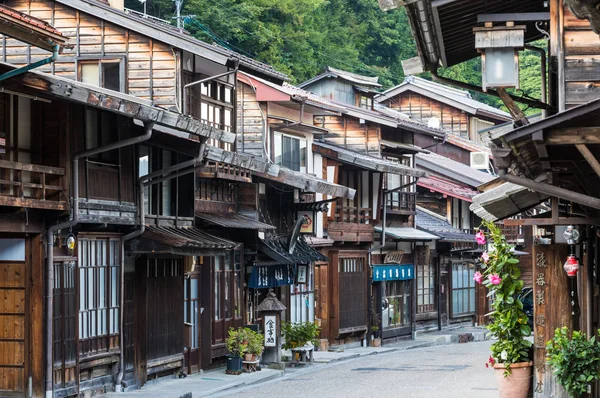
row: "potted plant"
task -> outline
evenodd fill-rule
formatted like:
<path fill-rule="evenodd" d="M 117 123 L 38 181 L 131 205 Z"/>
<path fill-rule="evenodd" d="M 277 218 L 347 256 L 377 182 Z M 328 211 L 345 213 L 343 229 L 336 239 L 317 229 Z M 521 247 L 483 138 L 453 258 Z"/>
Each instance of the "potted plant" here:
<path fill-rule="evenodd" d="M 373 334 L 372 345 L 374 347 L 380 347 L 381 345 L 381 339 L 379 336 L 379 327 L 377 326 L 371 326 L 372 336 Z"/>
<path fill-rule="evenodd" d="M 495 370 L 499 384 L 500 397 L 513 398 L 527 397 L 531 378 L 532 366 L 529 356 L 529 350 L 532 344 L 527 338 L 531 335 L 531 329 L 528 323 L 528 316 L 523 310 L 523 304 L 519 298 L 523 288 L 523 282 L 520 278 L 521 272 L 518 262 L 500 229 L 490 222 L 484 222 L 483 226 L 488 230 L 487 236 L 492 240 L 493 250 L 489 253 L 485 250 L 481 257 L 482 263 L 482 270 L 474 273 L 474 280 L 478 283 L 483 283 L 489 290 L 488 297 L 493 296 L 492 312 L 490 314 L 491 323 L 487 326 L 491 336 L 497 340 L 491 346 L 492 355 L 485 367 L 492 366 Z M 486 234 L 480 229 L 476 235 L 477 244 L 486 245 Z"/>
<path fill-rule="evenodd" d="M 593 336 L 588 340 L 585 333 L 578 331 L 573 331 L 569 337 L 569 329 L 566 327 L 556 329 L 553 339 L 546 343 L 547 353 L 547 362 L 552 369 L 558 383 L 565 388 L 567 392 L 571 397 L 578 398 L 587 392 L 588 386 L 600 378 L 600 342 L 596 341 L 595 336 Z"/>
<path fill-rule="evenodd" d="M 313 347 L 318 345 L 318 338 L 320 334 L 320 329 L 316 324 L 311 322 L 299 323 L 292 323 L 282 322 L 281 325 L 282 335 L 285 341 L 286 342 L 282 345 L 283 349 L 288 349 L 293 351 L 296 349 L 303 348 L 310 343 Z"/>
<path fill-rule="evenodd" d="M 236 329 L 230 328 L 228 332 L 228 336 L 224 342 L 229 353 L 227 356 L 227 365 L 226 374 L 241 374 L 242 370 L 242 358 L 247 349 L 248 345 L 246 338 L 246 334 L 244 330 L 240 328 Z"/>
<path fill-rule="evenodd" d="M 248 345 L 246 354 L 245 355 L 245 361 L 254 361 L 262 354 L 264 347 L 263 345 L 264 341 L 264 335 L 260 333 L 254 331 L 250 329 L 246 329 Z M 246 357 L 250 354 L 250 358 Z"/>

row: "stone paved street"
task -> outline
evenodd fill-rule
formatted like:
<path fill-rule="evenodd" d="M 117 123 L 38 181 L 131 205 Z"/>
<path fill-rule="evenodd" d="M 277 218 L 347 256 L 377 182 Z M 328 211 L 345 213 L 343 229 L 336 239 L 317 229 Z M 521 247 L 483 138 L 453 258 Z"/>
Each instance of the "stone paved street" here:
<path fill-rule="evenodd" d="M 263 384 L 227 391 L 216 396 L 223 397 L 253 397 L 283 397 L 288 398 L 312 396 L 325 397 L 419 397 L 475 398 L 497 397 L 498 393 L 492 370 L 484 368 L 489 354 L 490 341 L 434 347 L 395 352 L 358 358 L 353 360 L 299 370 L 288 374 L 284 377 Z"/>

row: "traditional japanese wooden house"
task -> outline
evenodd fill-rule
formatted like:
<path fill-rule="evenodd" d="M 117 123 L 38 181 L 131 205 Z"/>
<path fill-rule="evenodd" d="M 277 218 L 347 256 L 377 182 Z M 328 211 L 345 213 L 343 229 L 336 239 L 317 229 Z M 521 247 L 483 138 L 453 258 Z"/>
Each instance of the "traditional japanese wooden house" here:
<path fill-rule="evenodd" d="M 352 194 L 347 189 L 224 149 L 233 147 L 234 86 L 236 69 L 255 69 L 257 74 L 280 81 L 284 77 L 268 67 L 242 57 L 230 60 L 236 54 L 204 44 L 168 27 L 139 18 L 97 1 L 61 3 L 52 1 L 36 4 L 13 4 L 25 12 L 11 14 L 44 30 L 54 39 L 61 36 L 33 14 L 58 25 L 74 43 L 56 63 L 45 67 L 50 74 L 19 71 L 4 63 L 2 71 L 11 71 L 11 78 L 3 81 L 4 126 L 2 150 L 7 171 L 2 184 L 6 206 L 26 209 L 3 226 L 9 231 L 3 252 L 10 254 L 0 286 L 11 294 L 11 312 L 28 319 L 45 306 L 47 352 L 42 352 L 42 323 L 30 324 L 31 338 L 23 336 L 23 327 L 8 337 L 4 359 L 1 391 L 21 395 L 42 396 L 71 396 L 142 385 L 148 378 L 180 371 L 186 354 L 189 371 L 209 363 L 218 354 L 227 326 L 242 324 L 241 304 L 228 303 L 234 296 L 239 302 L 243 276 L 239 270 L 243 245 L 195 228 L 195 203 L 200 213 L 206 210 L 201 189 L 196 200 L 196 169 L 203 164 L 214 176 L 247 181 L 250 171 L 267 178 L 292 181 L 291 185 L 307 190 L 325 186 L 332 195 Z M 5 61 L 21 65 L 47 56 L 47 39 L 43 51 L 22 43 L 28 36 L 16 36 L 20 41 L 6 36 L 1 43 Z M 26 288 L 25 280 L 17 276 L 27 260 L 38 273 L 27 276 L 32 282 L 32 309 L 23 307 L 12 293 Z M 198 278 L 183 279 L 192 269 L 194 257 L 203 276 L 202 301 L 194 299 Z M 190 112 L 198 119 L 181 114 L 184 93 L 199 96 Z M 218 308 L 227 306 L 236 316 L 212 319 Z M 191 79 L 210 77 L 195 85 L 182 87 L 183 75 Z M 194 320 L 202 305 L 212 309 L 204 320 Z M 42 242 L 47 235 L 47 268 L 43 268 Z M 29 207 L 55 211 L 47 217 L 35 210 L 30 221 Z M 204 354 L 195 350 L 202 337 Z M 189 322 L 192 333 L 185 333 L 184 320 Z M 48 291 L 41 296 L 45 279 Z M 40 352 L 28 349 L 34 343 Z M 22 249 L 34 254 L 22 256 Z"/>
<path fill-rule="evenodd" d="M 597 287 L 596 271 L 597 257 L 598 194 L 595 190 L 599 176 L 597 141 L 598 128 L 597 111 L 599 104 L 596 86 L 598 76 L 593 65 L 598 55 L 599 37 L 598 10 L 590 7 L 594 3 L 565 0 L 502 2 L 456 0 L 448 2 L 432 2 L 416 1 L 406 7 L 415 28 L 420 65 L 436 76 L 438 65 L 451 66 L 476 56 L 473 29 L 485 21 L 512 20 L 527 27 L 524 37 L 526 44 L 544 35 L 549 40 L 547 51 L 549 73 L 543 79 L 549 89 L 547 98 L 540 101 L 515 97 L 511 99 L 544 109 L 552 116 L 532 122 L 520 119 L 523 126 L 491 134 L 494 162 L 503 184 L 492 188 L 475 198 L 471 209 L 488 220 L 503 219 L 521 213 L 521 219 L 504 220 L 505 225 L 533 225 L 533 235 L 540 235 L 532 246 L 535 303 L 534 308 L 534 397 L 565 396 L 546 363 L 545 342 L 552 338 L 555 328 L 562 326 L 584 330 L 591 336 L 597 328 L 597 305 L 593 292 Z M 576 277 L 569 278 L 562 269 L 569 253 L 579 257 L 581 268 Z M 568 225 L 578 228 L 581 236 L 577 241 L 568 243 L 563 232 Z M 527 211 L 550 198 L 545 214 L 527 214 Z M 592 396 L 598 396 L 598 386 L 592 386 Z M 539 22 L 546 23 L 547 29 L 538 30 Z"/>
<path fill-rule="evenodd" d="M 288 308 L 282 319 L 293 322 L 315 321 L 315 262 L 327 261 L 327 257 L 315 251 L 307 241 L 313 243 L 312 238 L 321 239 L 319 243 L 332 245 L 333 241 L 323 240 L 323 223 L 327 221 L 323 214 L 327 209 L 327 197 L 353 200 L 355 188 L 344 192 L 324 188 L 307 190 L 289 180 L 269 178 L 265 175 L 255 177 L 254 182 L 258 184 L 257 199 L 259 220 L 273 225 L 274 229 L 259 237 L 250 276 L 249 320 L 256 320 L 256 308 L 268 292 L 268 288 L 275 288 L 278 297 Z M 322 165 L 315 162 L 315 150 L 312 144 L 330 130 L 313 124 L 314 114 L 334 115 L 345 111 L 345 107 L 286 83 L 276 84 L 256 76 L 245 73 L 238 73 L 238 118 L 237 125 L 238 139 L 237 143 L 238 151 L 267 159 L 300 175 L 315 175 L 333 183 L 338 182 L 321 174 Z M 298 265 L 304 273 L 305 277 L 298 279 L 295 272 Z M 295 221 L 304 217 L 308 225 L 300 227 Z M 288 276 L 278 281 L 272 276 L 278 272 Z M 297 241 L 296 251 L 289 249 L 289 243 Z"/>
<path fill-rule="evenodd" d="M 469 92 L 414 76 L 407 76 L 402 84 L 391 88 L 377 95 L 374 100 L 380 104 L 403 113 L 432 127 L 438 127 L 445 131 L 477 142 L 479 138 L 478 131 L 510 120 L 510 114 L 476 100 Z"/>

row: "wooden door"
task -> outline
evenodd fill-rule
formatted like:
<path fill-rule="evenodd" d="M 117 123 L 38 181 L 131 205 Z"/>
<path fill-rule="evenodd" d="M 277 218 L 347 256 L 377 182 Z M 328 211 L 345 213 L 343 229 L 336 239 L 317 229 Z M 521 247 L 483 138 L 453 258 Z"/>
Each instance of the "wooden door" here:
<path fill-rule="evenodd" d="M 366 273 L 368 268 L 368 260 L 365 252 L 343 252 L 339 251 L 338 274 L 339 280 L 338 284 L 339 298 L 338 304 L 339 312 L 339 334 L 350 333 L 365 330 L 367 330 L 367 320 L 368 314 L 367 307 L 368 301 L 367 294 L 368 290 Z"/>
<path fill-rule="evenodd" d="M 11 255 L 7 256 L 10 260 L 0 261 L 0 396 L 5 397 L 17 396 L 21 397 L 26 395 L 27 374 L 27 349 L 26 345 L 28 340 L 27 314 L 26 284 L 26 256 L 25 239 L 1 239 L 10 247 Z"/>
<path fill-rule="evenodd" d="M 327 287 L 328 273 L 328 264 L 317 264 L 315 267 L 315 301 L 316 305 L 315 312 L 315 318 L 321 320 L 321 338 L 328 338 L 329 334 L 328 304 L 328 291 Z"/>

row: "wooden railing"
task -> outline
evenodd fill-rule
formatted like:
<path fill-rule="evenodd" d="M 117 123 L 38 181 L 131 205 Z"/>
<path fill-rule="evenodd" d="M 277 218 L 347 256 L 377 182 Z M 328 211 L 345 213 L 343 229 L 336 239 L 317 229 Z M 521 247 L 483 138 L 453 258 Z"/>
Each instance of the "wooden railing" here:
<path fill-rule="evenodd" d="M 198 174 L 199 177 L 206 178 L 218 178 L 231 180 L 245 182 L 252 182 L 252 176 L 251 172 L 247 169 L 242 168 L 237 166 L 215 162 L 209 162 L 209 164 L 201 168 Z"/>
<path fill-rule="evenodd" d="M 415 214 L 416 210 L 416 192 L 395 192 L 387 195 L 387 212 L 390 213 L 405 215 L 410 215 Z"/>
<path fill-rule="evenodd" d="M 519 226 L 514 225 L 506 225 L 501 222 L 494 223 L 502 232 L 506 239 L 507 243 L 516 244 L 519 240 L 523 238 L 523 236 L 519 230 Z"/>
<path fill-rule="evenodd" d="M 333 214 L 333 220 L 328 225 L 328 236 L 335 241 L 350 242 L 372 242 L 374 235 L 374 225 L 372 222 L 372 214 L 370 209 L 344 205 L 344 200 L 338 199 L 335 203 L 335 210 Z"/>
<path fill-rule="evenodd" d="M 342 200 L 338 200 L 336 203 L 334 218 L 334 222 L 348 223 L 365 224 L 369 224 L 372 218 L 371 215 L 371 210 L 367 208 L 356 207 L 348 206 L 344 206 Z"/>
<path fill-rule="evenodd" d="M 63 178 L 65 174 L 64 168 L 52 167 L 4 160 L 0 160 L 0 205 L 29 208 L 34 208 L 58 210 L 65 210 L 68 206 L 63 192 L 64 188 L 61 184 Z"/>

